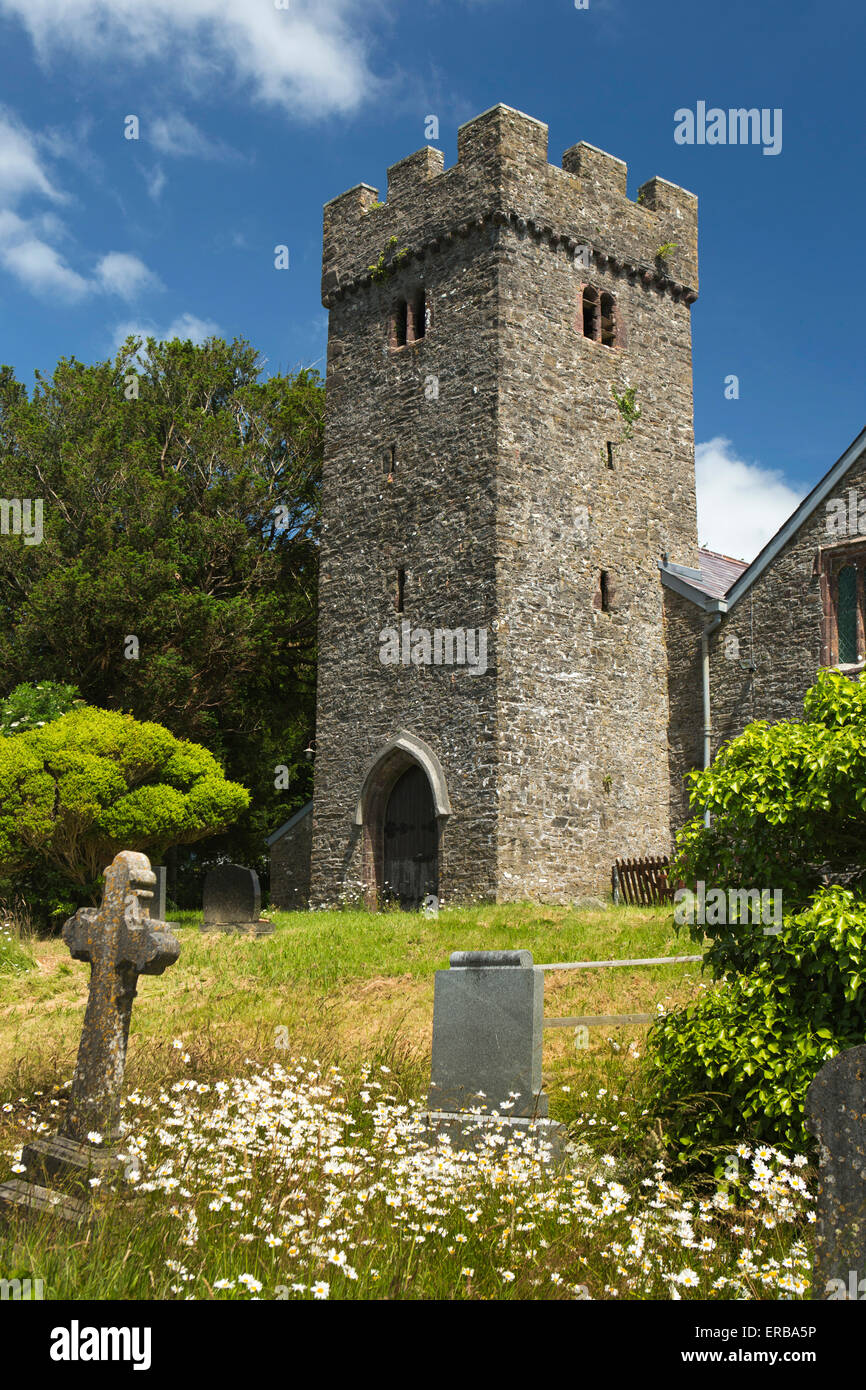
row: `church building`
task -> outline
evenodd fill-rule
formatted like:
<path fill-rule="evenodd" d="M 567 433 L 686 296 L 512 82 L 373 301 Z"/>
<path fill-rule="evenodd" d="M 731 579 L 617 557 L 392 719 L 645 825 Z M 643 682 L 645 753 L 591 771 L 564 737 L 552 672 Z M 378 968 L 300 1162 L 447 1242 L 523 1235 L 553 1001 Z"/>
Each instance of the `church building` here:
<path fill-rule="evenodd" d="M 441 150 L 425 148 L 389 168 L 387 198 L 362 183 L 325 206 L 322 296 L 329 318 L 319 617 L 319 656 L 313 802 L 271 837 L 273 901 L 398 903 L 538 900 L 561 903 L 608 891 L 615 858 L 670 853 L 673 835 L 688 813 L 683 777 L 753 719 L 795 717 L 820 664 L 862 668 L 866 546 L 847 530 L 857 487 L 866 500 L 866 431 L 750 566 L 698 548 L 696 520 L 690 311 L 698 293 L 697 198 L 657 175 L 627 197 L 625 163 L 583 142 L 550 165 L 546 125 L 501 104 L 460 128 L 457 162 L 446 171 Z"/>

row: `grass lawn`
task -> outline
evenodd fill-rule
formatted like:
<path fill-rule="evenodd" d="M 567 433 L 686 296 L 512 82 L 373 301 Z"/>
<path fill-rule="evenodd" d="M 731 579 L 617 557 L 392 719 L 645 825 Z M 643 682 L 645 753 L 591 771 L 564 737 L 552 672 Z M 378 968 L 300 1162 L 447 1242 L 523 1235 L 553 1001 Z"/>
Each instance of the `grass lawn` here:
<path fill-rule="evenodd" d="M 468 1163 L 446 1154 L 438 1168 L 412 1131 L 413 1110 L 423 1103 L 429 1078 L 434 976 L 455 949 L 529 948 L 537 963 L 690 954 L 695 949 L 675 933 L 670 909 L 616 909 L 594 912 L 522 904 L 442 910 L 437 918 L 397 912 L 275 913 L 275 935 L 258 939 L 199 933 L 196 914 L 177 914 L 181 959 L 161 977 L 143 977 L 134 1008 L 126 1080 L 129 1151 L 123 1192 L 94 1192 L 96 1219 L 75 1241 L 58 1241 L 49 1223 L 18 1223 L 0 1232 L 0 1269 L 44 1278 L 48 1297 L 292 1297 L 789 1297 L 799 1290 L 806 1253 L 796 1244 L 805 1221 L 777 1163 L 756 1199 L 710 1188 L 687 1195 L 668 1187 L 644 1076 L 645 1028 L 593 1029 L 588 1048 L 577 1049 L 570 1028 L 544 1032 L 544 1079 L 552 1118 L 566 1122 L 581 1156 L 568 1175 L 552 1176 L 517 1153 Z M 15 959 L 33 958 L 33 969 L 0 972 L 0 1147 L 10 1164 L 27 1135 L 54 1130 L 72 1072 L 87 994 L 88 967 L 72 961 L 62 939 L 30 940 Z M 548 974 L 544 1010 L 550 1016 L 650 1013 L 694 999 L 704 987 L 697 964 Z M 789 1213 L 758 1236 L 766 1201 Z M 742 1267 L 740 1231 L 755 1229 L 748 1262 Z"/>

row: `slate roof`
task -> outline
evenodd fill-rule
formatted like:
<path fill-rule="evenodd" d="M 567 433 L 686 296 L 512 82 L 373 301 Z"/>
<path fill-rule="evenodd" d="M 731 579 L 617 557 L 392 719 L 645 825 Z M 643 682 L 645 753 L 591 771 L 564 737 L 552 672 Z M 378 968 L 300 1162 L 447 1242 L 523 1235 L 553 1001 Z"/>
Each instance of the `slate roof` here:
<path fill-rule="evenodd" d="M 712 598 L 723 598 L 748 567 L 748 562 L 740 560 L 706 549 L 699 549 L 699 561 L 702 579 L 694 586 Z"/>

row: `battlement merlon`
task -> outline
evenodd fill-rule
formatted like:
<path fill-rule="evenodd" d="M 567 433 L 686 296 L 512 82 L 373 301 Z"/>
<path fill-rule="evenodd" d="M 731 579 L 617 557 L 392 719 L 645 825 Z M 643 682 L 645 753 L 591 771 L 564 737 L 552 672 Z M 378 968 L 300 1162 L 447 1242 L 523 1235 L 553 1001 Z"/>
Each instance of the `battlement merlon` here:
<path fill-rule="evenodd" d="M 561 169 L 547 161 L 548 127 L 541 121 L 500 104 L 463 125 L 458 132 L 458 161 L 445 170 L 443 152 L 428 146 L 399 161 L 388 170 L 388 200 L 380 203 L 377 189 L 362 183 L 324 205 L 323 301 L 329 308 L 336 292 L 363 284 L 371 266 L 398 250 L 405 250 L 404 265 L 436 249 L 442 236 L 482 226 L 486 220 L 515 223 L 519 231 L 545 236 L 566 246 L 587 245 L 610 260 L 653 276 L 658 285 L 687 287 L 690 303 L 698 289 L 697 196 L 658 176 L 642 184 L 635 202 L 626 193 L 627 167 L 623 160 L 580 142 L 565 152 Z"/>

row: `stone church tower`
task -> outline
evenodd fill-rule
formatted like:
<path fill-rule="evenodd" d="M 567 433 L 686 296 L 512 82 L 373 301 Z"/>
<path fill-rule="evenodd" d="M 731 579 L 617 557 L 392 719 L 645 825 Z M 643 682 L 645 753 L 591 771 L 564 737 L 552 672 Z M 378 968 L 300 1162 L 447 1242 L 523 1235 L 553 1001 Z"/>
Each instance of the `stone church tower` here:
<path fill-rule="evenodd" d="M 389 168 L 387 202 L 362 183 L 325 206 L 322 303 L 330 310 L 311 899 L 318 906 L 363 894 L 371 906 L 389 895 L 410 906 L 431 891 L 447 902 L 476 899 L 568 901 L 579 893 L 607 891 L 613 858 L 669 851 L 668 668 L 659 566 L 663 557 L 697 567 L 690 314 L 697 292 L 697 199 L 659 177 L 628 199 L 625 163 L 584 143 L 567 150 L 560 168 L 547 163 L 547 126 L 501 104 L 460 128 L 457 164 L 445 171 L 441 151 L 428 147 Z"/>

